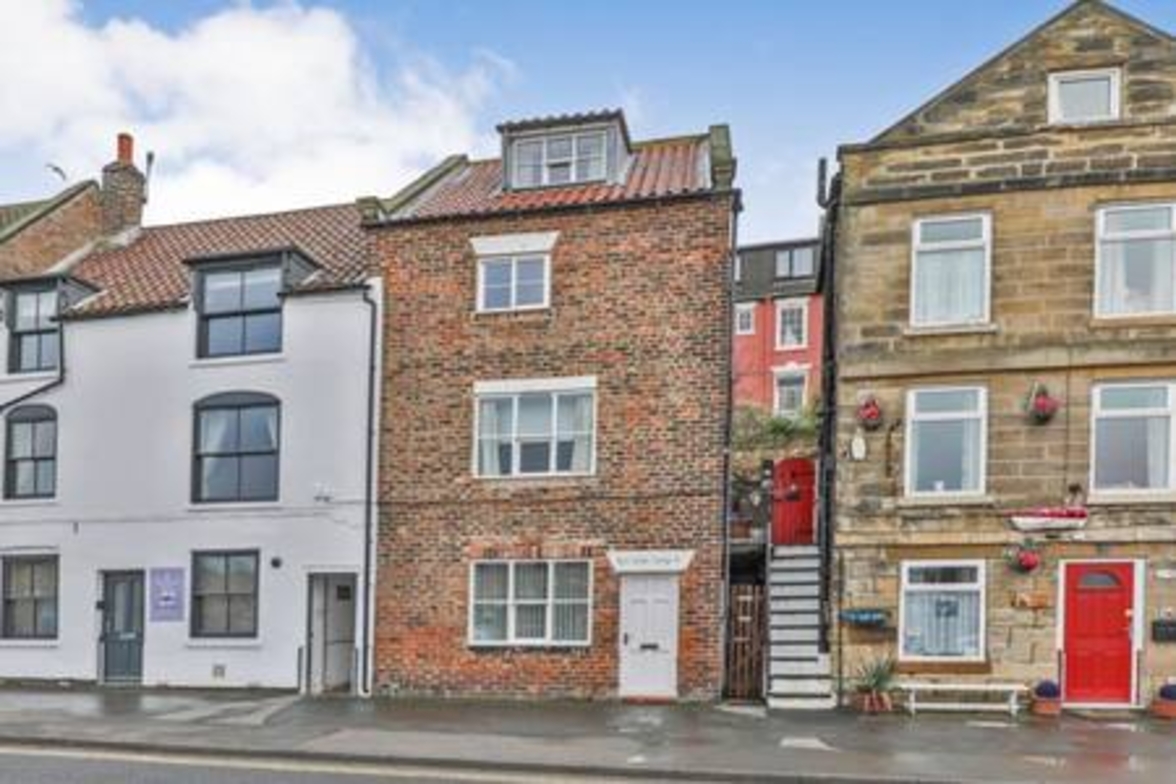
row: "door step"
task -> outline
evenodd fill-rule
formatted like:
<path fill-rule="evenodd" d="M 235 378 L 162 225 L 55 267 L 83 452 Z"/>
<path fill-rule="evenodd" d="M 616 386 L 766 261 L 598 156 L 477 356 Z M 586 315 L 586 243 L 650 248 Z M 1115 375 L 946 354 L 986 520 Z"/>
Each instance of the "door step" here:
<path fill-rule="evenodd" d="M 773 710 L 830 710 L 837 707 L 837 697 L 833 695 L 793 696 L 776 696 L 772 695 L 767 698 L 768 709 Z"/>

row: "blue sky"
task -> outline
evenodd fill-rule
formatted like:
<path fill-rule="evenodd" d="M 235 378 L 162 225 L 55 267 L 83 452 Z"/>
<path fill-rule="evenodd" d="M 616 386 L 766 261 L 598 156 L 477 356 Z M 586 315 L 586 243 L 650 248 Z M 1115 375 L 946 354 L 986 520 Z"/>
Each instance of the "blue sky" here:
<path fill-rule="evenodd" d="M 127 0 L 37 0 L 58 7 L 56 17 L 29 21 L 41 34 L 60 24 L 85 43 L 78 70 L 103 74 L 86 93 L 86 123 L 69 119 L 70 91 L 49 83 L 50 105 L 34 107 L 57 118 L 51 123 L 31 116 L 16 131 L 0 129 L 0 201 L 55 188 L 42 163 L 65 160 L 71 176 L 89 176 L 109 153 L 108 134 L 125 125 L 160 156 L 151 219 L 189 218 L 224 204 L 227 211 L 276 209 L 371 192 L 388 193 L 455 145 L 491 153 L 494 124 L 502 119 L 609 106 L 625 107 L 635 137 L 696 132 L 717 121 L 732 125 L 746 207 L 741 233 L 749 241 L 813 233 L 817 213 L 812 203 L 817 158 L 834 154 L 837 143 L 866 139 L 1066 5 L 1066 0 L 991 0 L 987 2 L 742 0 L 723 4 L 690 0 L 568 2 L 555 0 L 304 0 L 299 3 Z M 1176 30 L 1176 4 L 1169 0 L 1123 0 L 1118 6 L 1165 29 Z M 230 92 L 256 75 L 260 81 L 238 103 L 202 94 L 208 83 Z M 327 103 L 341 107 L 337 129 L 304 93 L 336 91 Z M 208 68 L 208 75 L 190 80 L 177 63 L 190 61 Z M 105 103 L 92 98 L 105 90 L 126 92 L 122 100 Z M 7 25 L 16 45 L 38 38 Z M 0 8 L 15 6 L 23 0 L 0 0 Z"/>

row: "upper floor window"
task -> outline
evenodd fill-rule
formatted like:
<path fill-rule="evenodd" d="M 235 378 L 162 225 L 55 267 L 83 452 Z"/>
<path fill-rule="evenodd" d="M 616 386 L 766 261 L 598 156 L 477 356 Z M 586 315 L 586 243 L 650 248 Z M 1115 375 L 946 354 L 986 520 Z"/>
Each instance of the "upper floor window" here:
<path fill-rule="evenodd" d="M 60 339 L 56 320 L 59 312 L 59 296 L 56 284 L 45 286 L 15 288 L 11 291 L 8 324 L 10 333 L 9 356 L 9 371 L 15 373 L 55 370 L 59 366 Z"/>
<path fill-rule="evenodd" d="M 540 309 L 549 307 L 550 279 L 549 273 L 550 263 L 547 255 L 528 255 L 482 258 L 478 262 L 478 310 L 483 312 Z"/>
<path fill-rule="evenodd" d="M 43 405 L 30 405 L 15 409 L 6 417 L 6 461 L 4 497 L 10 499 L 51 498 L 55 495 L 56 483 L 57 418 L 54 409 Z"/>
<path fill-rule="evenodd" d="M 907 411 L 905 493 L 909 496 L 945 494 L 974 494 L 983 492 L 985 484 L 986 448 L 986 390 L 979 387 L 914 389 L 908 394 Z"/>
<path fill-rule="evenodd" d="M 777 300 L 776 307 L 777 334 L 776 345 L 777 349 L 797 349 L 804 348 L 807 344 L 807 325 L 808 313 L 807 300 L 800 299 Z"/>
<path fill-rule="evenodd" d="M 807 370 L 799 371 L 777 371 L 775 379 L 774 412 L 777 416 L 788 417 L 798 417 L 803 413 L 806 402 L 807 378 Z"/>
<path fill-rule="evenodd" d="M 1172 420 L 1176 414 L 1176 383 L 1134 383 L 1096 386 L 1093 390 L 1092 490 L 1096 492 L 1131 492 L 1170 491 L 1176 487 L 1176 479 L 1173 475 L 1173 437 L 1176 433 Z"/>
<path fill-rule="evenodd" d="M 606 130 L 598 130 L 587 132 L 558 134 L 514 140 L 512 156 L 514 163 L 513 186 L 521 188 L 579 183 L 603 180 L 606 175 Z"/>
<path fill-rule="evenodd" d="M 930 327 L 983 324 L 989 320 L 989 298 L 991 243 L 991 216 L 981 214 L 919 219 L 913 225 L 913 266 L 911 280 L 911 322 L 913 326 Z"/>
<path fill-rule="evenodd" d="M 793 278 L 812 277 L 815 272 L 815 248 L 811 246 L 802 246 L 793 248 L 777 250 L 775 257 L 775 277 L 780 278 Z"/>
<path fill-rule="evenodd" d="M 1096 263 L 1096 315 L 1103 316 L 1169 314 L 1176 312 L 1176 222 L 1173 217 L 1174 206 L 1166 203 L 1104 208 L 1097 213 L 1098 248 Z"/>
<path fill-rule="evenodd" d="M 4 639 L 55 639 L 58 633 L 58 557 L 50 555 L 11 556 L 0 559 L 0 567 L 3 571 L 2 631 Z"/>
<path fill-rule="evenodd" d="M 735 306 L 735 334 L 739 336 L 755 335 L 755 317 L 756 303 L 737 303 Z"/>
<path fill-rule="evenodd" d="M 199 357 L 218 357 L 279 352 L 282 347 L 281 293 L 283 285 L 282 264 L 275 262 L 243 264 L 203 270 L 198 273 L 199 293 L 197 303 L 200 319 L 198 353 Z"/>
<path fill-rule="evenodd" d="M 595 467 L 595 377 L 584 378 L 481 382 L 475 385 L 475 475 L 482 477 L 541 476 L 591 474 Z"/>
<path fill-rule="evenodd" d="M 1085 123 L 1111 121 L 1120 118 L 1121 104 L 1121 72 L 1118 68 L 1071 71 L 1054 73 L 1049 75 L 1049 123 Z"/>
<path fill-rule="evenodd" d="M 233 502 L 276 501 L 278 497 L 279 457 L 279 401 L 274 397 L 260 393 L 234 392 L 211 396 L 195 404 L 195 451 L 193 469 L 193 500 L 197 502 Z"/>

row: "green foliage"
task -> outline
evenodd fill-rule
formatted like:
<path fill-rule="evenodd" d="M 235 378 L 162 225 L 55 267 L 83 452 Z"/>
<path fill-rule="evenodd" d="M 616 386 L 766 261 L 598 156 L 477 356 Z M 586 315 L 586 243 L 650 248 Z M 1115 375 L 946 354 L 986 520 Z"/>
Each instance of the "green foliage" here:
<path fill-rule="evenodd" d="M 897 667 L 895 659 L 891 657 L 873 659 L 865 663 L 858 670 L 856 679 L 858 692 L 881 694 L 889 692 L 892 688 Z"/>
<path fill-rule="evenodd" d="M 736 451 L 745 451 L 779 449 L 805 443 L 811 443 L 815 439 L 817 431 L 817 418 L 815 412 L 810 408 L 795 417 L 775 416 L 756 407 L 744 406 L 736 409 L 733 422 L 732 445 Z"/>

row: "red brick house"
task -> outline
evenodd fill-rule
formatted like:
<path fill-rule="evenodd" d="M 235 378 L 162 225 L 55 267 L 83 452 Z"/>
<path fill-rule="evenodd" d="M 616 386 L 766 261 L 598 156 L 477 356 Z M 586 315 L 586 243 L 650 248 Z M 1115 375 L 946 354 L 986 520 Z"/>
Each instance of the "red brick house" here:
<path fill-rule="evenodd" d="M 735 164 L 726 127 L 672 139 L 632 143 L 622 113 L 609 111 L 500 125 L 504 159 L 477 161 L 454 155 L 388 201 L 360 200 L 391 301 L 386 318 L 375 666 L 377 687 L 387 693 L 472 694 L 708 699 L 718 696 L 722 679 L 725 456 L 728 413 L 729 280 L 739 193 L 732 188 Z"/>

